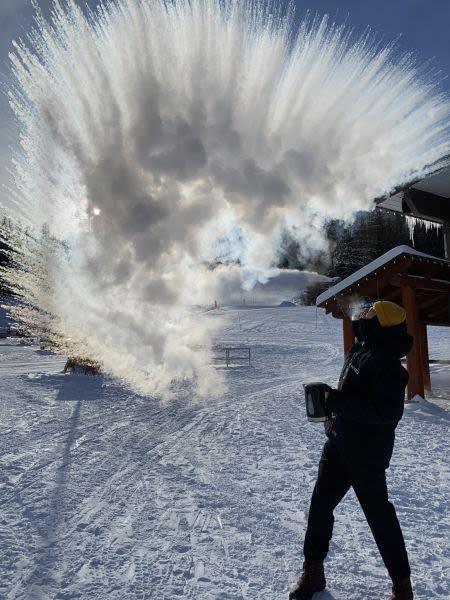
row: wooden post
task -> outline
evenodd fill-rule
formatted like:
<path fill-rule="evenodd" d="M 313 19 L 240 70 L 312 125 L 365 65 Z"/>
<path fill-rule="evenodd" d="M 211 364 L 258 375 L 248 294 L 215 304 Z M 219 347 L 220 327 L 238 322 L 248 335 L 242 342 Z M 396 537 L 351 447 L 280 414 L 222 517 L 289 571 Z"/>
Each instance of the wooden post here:
<path fill-rule="evenodd" d="M 343 334 L 344 350 L 344 354 L 346 357 L 351 347 L 354 345 L 355 339 L 353 332 L 351 319 L 345 318 L 343 320 Z"/>
<path fill-rule="evenodd" d="M 402 286 L 402 302 L 407 314 L 406 321 L 409 334 L 413 336 L 414 340 L 412 351 L 407 356 L 407 367 L 409 375 L 408 392 L 408 401 L 417 394 L 424 398 L 425 396 L 424 390 L 423 373 L 421 361 L 421 349 L 420 340 L 421 340 L 415 291 L 409 286 Z"/>
<path fill-rule="evenodd" d="M 422 373 L 424 388 L 427 391 L 431 391 L 431 383 L 429 363 L 428 339 L 427 336 L 427 327 L 425 323 L 419 321 L 420 343 L 420 348 L 422 369 Z"/>

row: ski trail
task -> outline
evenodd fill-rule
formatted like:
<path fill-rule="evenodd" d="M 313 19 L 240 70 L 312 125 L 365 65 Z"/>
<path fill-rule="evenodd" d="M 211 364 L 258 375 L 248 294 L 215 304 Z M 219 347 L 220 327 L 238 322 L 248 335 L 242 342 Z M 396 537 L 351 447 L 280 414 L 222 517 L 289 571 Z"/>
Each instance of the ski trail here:
<path fill-rule="evenodd" d="M 0 392 L 7 401 L 0 404 L 0 541 L 3 553 L 0 568 L 0 597 L 11 600 L 88 598 L 92 600 L 174 600 L 254 600 L 260 596 L 274 600 L 286 600 L 288 589 L 300 572 L 301 552 L 309 502 L 324 436 L 322 427 L 305 422 L 302 382 L 321 379 L 335 384 L 341 364 L 341 323 L 325 321 L 315 329 L 315 314 L 311 309 L 242 311 L 239 325 L 234 311 L 227 315 L 220 339 L 229 344 L 241 341 L 240 328 L 251 327 L 253 317 L 261 329 L 250 337 L 253 367 L 223 370 L 229 389 L 219 400 L 190 404 L 188 388 L 168 405 L 135 395 L 105 378 L 41 373 L 34 376 L 11 374 L 0 380 Z M 450 472 L 445 453 L 450 423 L 447 410 L 432 404 L 408 405 L 398 431 L 394 460 L 388 472 L 390 491 L 404 529 L 413 568 L 413 579 L 418 600 L 446 600 L 450 595 L 446 574 L 450 570 L 448 502 Z M 383 565 L 353 493 L 349 493 L 336 512 L 335 533 L 326 566 L 329 588 L 318 597 L 327 600 L 378 600 L 389 595 L 389 585 Z M 22 348 L 18 347 L 18 362 L 23 362 Z M 13 348 L 8 359 L 13 367 Z"/>

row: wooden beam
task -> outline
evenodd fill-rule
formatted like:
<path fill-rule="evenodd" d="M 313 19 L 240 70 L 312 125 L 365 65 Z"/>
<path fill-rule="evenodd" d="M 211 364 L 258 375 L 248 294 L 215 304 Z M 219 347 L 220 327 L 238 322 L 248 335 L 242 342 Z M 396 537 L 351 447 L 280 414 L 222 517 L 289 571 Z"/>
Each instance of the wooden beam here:
<path fill-rule="evenodd" d="M 442 322 L 446 322 L 447 325 L 450 325 L 450 321 L 448 317 L 448 310 L 446 308 L 439 310 L 436 309 L 432 312 L 428 311 L 424 312 L 419 311 L 419 320 L 425 323 L 429 324 Z"/>
<path fill-rule="evenodd" d="M 427 318 L 423 321 L 428 325 L 432 326 L 449 327 L 450 325 L 450 320 L 447 319 L 446 321 L 436 318 Z"/>
<path fill-rule="evenodd" d="M 436 274 L 442 269 L 442 265 L 440 264 L 428 264 L 427 267 L 426 272 L 426 276 L 432 278 Z"/>
<path fill-rule="evenodd" d="M 387 300 L 398 303 L 401 303 L 401 289 L 399 288 L 391 288 L 387 294 L 386 292 L 383 296 L 383 300 Z"/>
<path fill-rule="evenodd" d="M 436 315 L 443 315 L 450 316 L 450 302 L 446 303 L 433 309 L 433 314 Z M 449 300 L 450 301 L 450 297 Z"/>
<path fill-rule="evenodd" d="M 355 339 L 352 326 L 352 321 L 348 318 L 343 318 L 343 331 L 344 353 L 346 357 L 350 349 L 355 343 Z"/>
<path fill-rule="evenodd" d="M 414 289 L 408 286 L 402 286 L 402 303 L 407 315 L 406 320 L 408 332 L 414 339 L 413 347 L 411 351 L 407 356 L 407 367 L 409 375 L 408 392 L 408 401 L 417 394 L 424 398 L 425 394 L 421 361 L 420 336 L 418 316 L 416 300 L 416 295 Z"/>
<path fill-rule="evenodd" d="M 420 341 L 420 349 L 421 357 L 422 373 L 424 388 L 425 390 L 430 391 L 431 389 L 431 383 L 429 363 L 428 337 L 427 332 L 427 327 L 425 323 L 419 322 L 419 328 L 418 326 Z"/>
<path fill-rule="evenodd" d="M 450 292 L 450 281 L 439 280 L 428 278 L 429 277 L 414 276 L 397 273 L 390 276 L 390 284 L 397 287 L 407 286 L 413 289 L 418 289 L 442 292 Z"/>
<path fill-rule="evenodd" d="M 440 322 L 445 322 L 448 326 L 450 323 L 449 314 L 449 310 L 447 306 L 435 306 L 424 311 L 419 310 L 419 320 L 428 324 Z"/>
<path fill-rule="evenodd" d="M 447 292 L 442 292 L 432 296 L 428 295 L 429 299 L 425 301 L 420 301 L 420 309 L 423 310 L 433 306 L 435 304 L 439 304 L 439 303 L 444 301 L 445 302 L 447 298 Z"/>

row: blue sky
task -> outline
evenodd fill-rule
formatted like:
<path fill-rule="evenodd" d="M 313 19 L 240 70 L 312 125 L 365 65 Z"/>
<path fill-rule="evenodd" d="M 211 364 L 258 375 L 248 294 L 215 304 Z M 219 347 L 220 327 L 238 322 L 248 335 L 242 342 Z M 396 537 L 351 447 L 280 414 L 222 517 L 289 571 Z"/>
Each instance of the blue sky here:
<path fill-rule="evenodd" d="M 297 0 L 295 4 L 299 18 L 308 10 L 330 15 L 334 21 L 340 23 L 345 22 L 354 29 L 355 34 L 362 33 L 368 26 L 387 42 L 397 41 L 398 51 L 412 51 L 420 62 L 430 61 L 430 68 L 437 70 L 442 81 L 442 89 L 450 95 L 450 0 L 379 0 L 375 1 L 363 0 Z M 7 80 L 9 68 L 8 55 L 12 40 L 25 35 L 32 25 L 33 11 L 30 0 L 0 0 L 0 74 L 3 82 Z M 0 184 L 6 180 L 5 165 L 8 159 L 9 148 L 14 139 L 11 115 L 3 93 L 0 97 Z M 52 0 L 36 0 L 39 6 L 48 14 Z M 100 0 L 78 0 L 79 4 L 96 6 Z"/>
<path fill-rule="evenodd" d="M 364 0 L 311 0 L 307 2 L 295 2 L 299 9 L 306 5 L 320 13 L 326 13 L 334 17 L 337 22 L 346 22 L 358 32 L 362 31 L 368 26 L 387 41 L 398 40 L 398 47 L 400 51 L 412 51 L 419 61 L 424 62 L 431 60 L 431 64 L 442 74 L 444 89 L 450 93 L 450 20 L 450 0 L 380 0 L 376 1 Z"/>
<path fill-rule="evenodd" d="M 400 37 L 399 47 L 404 50 L 410 50 L 416 53 L 419 59 L 424 61 L 432 59 L 435 66 L 446 74 L 450 73 L 450 0 L 377 0 L 376 2 L 367 0 L 295 0 L 297 11 L 300 17 L 308 10 L 316 11 L 321 14 L 329 14 L 338 22 L 345 21 L 358 32 L 369 26 L 387 40 L 391 41 Z M 31 0 L 0 0 L 0 50 L 1 72 L 7 71 L 7 53 L 12 40 L 27 31 L 32 23 L 32 13 Z M 37 0 L 38 5 L 47 13 L 52 0 Z M 78 0 L 80 5 L 87 4 L 95 7 L 100 0 Z M 450 83 L 447 83 L 446 89 L 450 90 Z"/>

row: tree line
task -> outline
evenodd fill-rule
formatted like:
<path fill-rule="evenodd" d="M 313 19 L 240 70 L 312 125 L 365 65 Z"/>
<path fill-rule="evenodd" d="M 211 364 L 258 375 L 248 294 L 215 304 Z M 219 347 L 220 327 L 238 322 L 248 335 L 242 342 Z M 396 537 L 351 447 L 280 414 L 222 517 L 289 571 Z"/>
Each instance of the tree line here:
<path fill-rule="evenodd" d="M 323 234 L 327 243 L 325 248 L 312 253 L 305 254 L 302 250 L 301 244 L 287 234 L 283 242 L 283 248 L 279 263 L 281 268 L 296 268 L 300 270 L 310 270 L 332 278 L 332 284 L 345 278 L 398 245 L 408 245 L 419 251 L 441 258 L 445 258 L 443 230 L 439 227 L 428 229 L 419 221 L 413 222 L 410 228 L 403 214 L 377 209 L 371 211 L 362 211 L 357 214 L 355 219 L 350 225 L 339 219 L 331 219 L 324 223 Z M 329 287 L 330 283 L 315 282 L 310 284 L 295 300 L 306 305 L 314 305 L 319 294 Z"/>
<path fill-rule="evenodd" d="M 314 250 L 304 246 L 296 239 L 295 233 L 284 232 L 281 240 L 279 253 L 275 265 L 282 268 L 313 271 L 331 278 L 333 283 L 346 277 L 391 249 L 399 245 L 409 245 L 422 252 L 441 258 L 445 258 L 444 241 L 442 228 L 427 229 L 419 222 L 413 225 L 412 235 L 404 215 L 379 209 L 371 211 L 362 211 L 356 214 L 355 220 L 350 224 L 338 219 L 330 219 L 325 222 L 320 236 L 325 240 L 325 244 L 318 244 L 318 249 Z M 25 230 L 19 225 L 13 225 L 6 216 L 0 222 L 0 295 L 4 298 L 12 292 L 4 273 L 14 267 L 14 256 L 21 244 L 16 242 L 32 237 L 30 233 Z M 330 285 L 325 283 L 312 283 L 295 300 L 301 304 L 314 305 L 318 295 Z M 53 248 L 56 242 L 44 225 L 40 237 L 47 247 L 51 239 Z M 10 243 L 13 238 L 17 238 L 14 244 Z"/>

